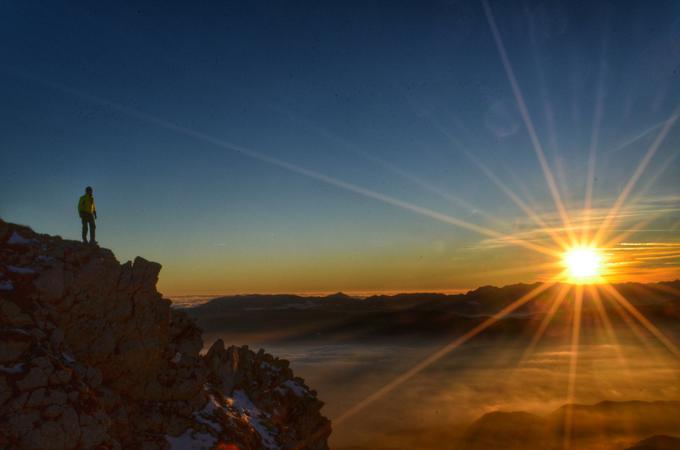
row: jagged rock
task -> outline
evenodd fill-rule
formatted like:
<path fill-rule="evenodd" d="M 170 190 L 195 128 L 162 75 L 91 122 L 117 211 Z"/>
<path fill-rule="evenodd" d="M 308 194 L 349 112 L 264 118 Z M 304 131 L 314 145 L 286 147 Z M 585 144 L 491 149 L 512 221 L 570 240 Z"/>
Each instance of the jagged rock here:
<path fill-rule="evenodd" d="M 17 388 L 21 391 L 28 391 L 47 385 L 48 379 L 43 370 L 37 367 L 32 367 L 29 371 L 26 376 L 17 381 L 16 384 Z"/>
<path fill-rule="evenodd" d="M 56 371 L 50 376 L 49 380 L 50 384 L 64 384 L 68 382 L 71 378 L 72 372 L 69 368 L 64 368 Z"/>
<path fill-rule="evenodd" d="M 319 413 L 323 405 L 301 379 L 294 377 L 287 362 L 262 352 L 255 353 L 246 347 L 227 347 L 220 339 L 202 357 L 202 332 L 186 314 L 172 309 L 155 288 L 161 265 L 139 258 L 121 265 L 109 250 L 35 233 L 29 228 L 0 221 L 0 371 L 0 448 L 88 449 L 93 448 L 132 448 L 165 450 L 169 448 L 231 448 L 242 450 L 277 449 L 326 450 L 331 423 Z"/>
<path fill-rule="evenodd" d="M 204 358 L 208 367 L 209 375 L 209 381 L 216 386 L 226 395 L 231 395 L 236 384 L 237 370 L 239 359 L 239 354 L 237 349 L 231 346 L 228 352 L 224 346 L 224 342 L 220 339 L 215 341 L 206 354 Z"/>
<path fill-rule="evenodd" d="M 75 447 L 81 435 L 79 422 L 78 419 L 78 414 L 75 409 L 71 406 L 67 406 L 62 413 L 60 422 L 61 426 L 64 430 L 66 435 Z"/>
<path fill-rule="evenodd" d="M 12 397 L 12 394 L 8 385 L 5 377 L 1 376 L 0 377 L 0 405 L 4 404 L 4 403 Z"/>
<path fill-rule="evenodd" d="M 29 433 L 24 441 L 26 448 L 46 449 L 64 449 L 67 438 L 64 431 L 57 423 L 50 421 L 41 421 L 38 426 Z"/>
<path fill-rule="evenodd" d="M 0 321 L 7 326 L 21 327 L 32 324 L 32 321 L 29 315 L 23 313 L 19 307 L 14 303 L 10 301 L 0 302 Z"/>
<path fill-rule="evenodd" d="M 38 407 L 43 405 L 43 401 L 45 397 L 46 390 L 44 388 L 40 388 L 33 391 L 31 393 L 26 404 L 27 407 Z"/>
<path fill-rule="evenodd" d="M 64 265 L 61 261 L 57 261 L 47 269 L 33 282 L 37 291 L 41 297 L 48 301 L 55 301 L 61 299 L 64 295 L 65 288 L 64 275 Z"/>
<path fill-rule="evenodd" d="M 3 364 L 17 360 L 29 349 L 32 343 L 32 338 L 24 333 L 20 333 L 15 330 L 8 330 L 8 331 L 0 334 L 0 339 L 3 343 L 0 347 L 0 364 Z"/>

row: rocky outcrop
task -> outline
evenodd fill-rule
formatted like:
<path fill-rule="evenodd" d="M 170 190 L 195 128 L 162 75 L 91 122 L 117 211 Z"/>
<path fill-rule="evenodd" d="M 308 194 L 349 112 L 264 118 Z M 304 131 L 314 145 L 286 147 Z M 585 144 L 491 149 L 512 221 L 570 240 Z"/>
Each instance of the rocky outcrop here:
<path fill-rule="evenodd" d="M 218 340 L 203 357 L 201 331 L 183 312 L 172 309 L 155 288 L 161 265 L 139 258 L 121 265 L 110 250 L 35 233 L 29 228 L 0 221 L 0 448 L 42 448 L 46 449 L 97 448 L 129 448 L 158 449 L 178 448 L 259 449 L 326 449 L 331 423 L 320 414 L 322 404 L 301 378 L 295 378 L 287 362 L 262 352 L 255 353 L 246 347 L 227 347 Z"/>

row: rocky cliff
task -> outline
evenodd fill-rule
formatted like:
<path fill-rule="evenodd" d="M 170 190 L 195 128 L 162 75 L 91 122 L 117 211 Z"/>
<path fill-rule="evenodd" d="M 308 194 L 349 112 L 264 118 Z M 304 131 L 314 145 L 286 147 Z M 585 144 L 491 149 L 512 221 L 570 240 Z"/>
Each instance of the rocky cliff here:
<path fill-rule="evenodd" d="M 161 265 L 139 258 L 121 265 L 110 250 L 36 233 L 29 228 L 0 221 L 0 448 L 83 449 L 219 449 L 226 450 L 275 449 L 326 450 L 331 423 L 320 414 L 322 404 L 301 379 L 294 376 L 287 362 L 260 351 L 256 353 L 245 347 L 227 347 L 218 339 L 204 356 L 201 331 L 184 313 L 170 308 L 170 301 L 162 298 L 155 288 Z"/>

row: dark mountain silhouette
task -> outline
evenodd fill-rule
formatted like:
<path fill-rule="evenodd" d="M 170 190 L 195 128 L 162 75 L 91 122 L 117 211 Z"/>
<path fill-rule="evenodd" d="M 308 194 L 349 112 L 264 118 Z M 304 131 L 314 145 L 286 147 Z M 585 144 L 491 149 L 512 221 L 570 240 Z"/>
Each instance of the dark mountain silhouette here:
<path fill-rule="evenodd" d="M 656 401 L 652 402 L 636 401 L 617 402 L 613 401 L 603 401 L 593 405 L 581 405 L 563 406 L 547 416 L 551 428 L 562 435 L 566 412 L 570 409 L 573 416 L 574 427 L 573 434 L 582 436 L 620 434 L 646 435 L 663 432 L 677 432 L 680 428 L 680 401 Z"/>
<path fill-rule="evenodd" d="M 548 448 L 552 441 L 548 428 L 546 419 L 536 415 L 525 412 L 503 412 L 497 411 L 486 414 L 471 425 L 465 434 L 460 444 L 461 450 L 489 450 L 502 448 L 507 450 L 534 449 Z"/>
<path fill-rule="evenodd" d="M 538 284 L 516 284 L 502 287 L 484 286 L 464 294 L 414 293 L 390 295 L 376 295 L 364 298 L 357 298 L 338 293 L 328 296 L 305 297 L 291 294 L 277 295 L 244 295 L 216 298 L 202 305 L 186 309 L 187 313 L 192 317 L 208 332 L 223 331 L 225 323 L 230 322 L 230 331 L 236 333 L 265 334 L 276 328 L 279 333 L 278 340 L 297 341 L 318 337 L 335 341 L 361 341 L 399 337 L 422 339 L 449 338 L 468 330 L 538 286 Z M 680 281 L 652 284 L 628 283 L 614 285 L 638 310 L 660 327 L 674 325 L 680 317 Z M 548 310 L 560 286 L 549 289 L 518 309 L 485 332 L 485 336 L 519 336 L 536 328 Z M 583 323 L 599 321 L 597 305 L 586 291 L 583 304 Z M 602 303 L 614 325 L 622 324 L 621 309 L 612 299 L 604 298 Z M 570 312 L 562 307 L 555 320 L 569 319 Z M 240 318 L 239 323 L 233 324 L 236 318 Z"/>
<path fill-rule="evenodd" d="M 680 402 L 616 402 L 608 401 L 590 405 L 574 405 L 574 426 L 587 432 L 573 434 L 570 447 L 575 450 L 680 450 Z M 419 429 L 406 428 L 398 432 L 399 437 L 409 443 L 413 442 L 412 446 L 398 448 L 418 448 L 418 442 L 428 442 L 422 447 L 455 450 L 564 450 L 563 413 L 569 407 L 565 405 L 545 417 L 521 411 L 508 412 L 496 411 L 485 414 L 461 431 L 454 426 Z M 393 447 L 370 443 L 370 445 L 341 447 L 336 450 L 393 450 Z M 589 423 L 594 417 L 596 422 Z"/>
<path fill-rule="evenodd" d="M 565 416 L 570 409 L 572 416 L 572 429 L 571 438 L 574 443 L 573 448 L 603 448 L 597 446 L 608 443 L 608 448 L 617 449 L 627 448 L 627 444 L 617 445 L 624 442 L 632 443 L 651 435 L 679 433 L 680 427 L 680 401 L 658 401 L 654 402 L 634 401 L 621 402 L 605 401 L 593 405 L 564 405 L 545 417 L 523 412 L 505 412 L 497 411 L 486 414 L 473 423 L 464 434 L 457 448 L 461 450 L 540 449 L 559 449 L 563 447 Z M 676 438 L 658 437 L 647 442 L 643 441 L 634 445 L 661 445 L 668 442 L 672 443 Z M 651 447 L 653 449 L 665 447 Z"/>

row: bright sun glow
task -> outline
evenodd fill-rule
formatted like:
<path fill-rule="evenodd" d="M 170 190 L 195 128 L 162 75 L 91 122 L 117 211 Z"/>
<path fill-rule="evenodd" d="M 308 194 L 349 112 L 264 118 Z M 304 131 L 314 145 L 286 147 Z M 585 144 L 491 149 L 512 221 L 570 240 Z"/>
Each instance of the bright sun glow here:
<path fill-rule="evenodd" d="M 568 272 L 570 279 L 575 282 L 580 282 L 591 281 L 602 274 L 602 256 L 596 248 L 583 247 L 573 248 L 565 252 L 563 260 Z"/>

